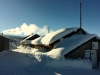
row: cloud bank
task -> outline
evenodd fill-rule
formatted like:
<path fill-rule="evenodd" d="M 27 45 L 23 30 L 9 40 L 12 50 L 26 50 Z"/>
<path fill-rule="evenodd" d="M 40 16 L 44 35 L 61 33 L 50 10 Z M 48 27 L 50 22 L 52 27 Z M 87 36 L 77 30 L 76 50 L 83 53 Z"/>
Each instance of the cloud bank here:
<path fill-rule="evenodd" d="M 43 35 L 48 33 L 48 27 L 46 25 L 41 28 L 39 27 L 35 24 L 31 24 L 27 25 L 28 24 L 24 23 L 19 27 L 14 28 L 16 29 L 11 29 L 5 30 L 1 33 L 6 34 L 19 35 L 23 34 L 24 35 L 29 35 L 33 33 L 34 34 L 36 34 Z M 49 32 L 53 32 L 53 30 L 49 30 Z"/>

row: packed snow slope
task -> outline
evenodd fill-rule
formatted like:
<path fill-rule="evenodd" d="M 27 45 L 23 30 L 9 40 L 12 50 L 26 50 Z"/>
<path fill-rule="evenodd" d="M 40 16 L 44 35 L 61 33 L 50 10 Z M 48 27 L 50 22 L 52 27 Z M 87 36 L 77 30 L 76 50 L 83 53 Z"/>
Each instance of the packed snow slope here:
<path fill-rule="evenodd" d="M 60 54 L 63 49 L 64 48 L 61 48 L 55 49 L 49 52 L 43 53 L 44 52 L 39 52 L 39 50 L 37 49 L 33 49 L 29 47 L 27 48 L 20 48 L 9 50 L 5 50 L 4 52 L 0 53 L 0 75 L 99 75 L 100 73 L 100 68 L 96 69 L 92 69 L 92 66 L 90 60 L 86 59 L 82 60 L 84 59 L 79 59 L 75 60 L 69 59 L 65 60 L 61 58 L 63 57 L 60 58 Z"/>

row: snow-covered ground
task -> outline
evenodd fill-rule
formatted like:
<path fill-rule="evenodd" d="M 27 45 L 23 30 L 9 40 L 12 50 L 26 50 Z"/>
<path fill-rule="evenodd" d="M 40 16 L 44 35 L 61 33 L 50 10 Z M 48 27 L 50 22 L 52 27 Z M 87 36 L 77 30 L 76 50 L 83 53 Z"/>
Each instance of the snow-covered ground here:
<path fill-rule="evenodd" d="M 63 57 L 60 58 L 59 54 L 62 49 L 63 48 L 56 49 L 49 52 L 43 53 L 44 52 L 39 52 L 39 50 L 37 49 L 28 48 L 24 48 L 18 47 L 17 49 L 5 50 L 4 52 L 0 53 L 0 75 L 99 75 L 100 73 L 100 67 L 96 69 L 92 69 L 92 65 L 90 60 L 86 59 L 76 59 L 78 60 L 72 59 L 63 59 Z M 57 51 L 58 49 L 58 53 Z M 55 52 L 57 53 L 54 53 Z"/>

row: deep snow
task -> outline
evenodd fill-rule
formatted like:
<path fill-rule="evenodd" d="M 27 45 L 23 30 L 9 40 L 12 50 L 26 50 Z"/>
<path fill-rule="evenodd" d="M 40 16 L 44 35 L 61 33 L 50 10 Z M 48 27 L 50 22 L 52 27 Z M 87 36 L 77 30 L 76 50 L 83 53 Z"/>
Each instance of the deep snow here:
<path fill-rule="evenodd" d="M 60 52 L 63 49 L 61 48 L 60 48 L 53 50 L 49 52 L 43 53 L 44 52 L 39 52 L 38 49 L 33 49 L 29 47 L 27 48 L 23 48 L 19 47 L 18 49 L 6 50 L 4 52 L 0 53 L 0 75 L 42 75 L 40 74 L 45 75 L 99 75 L 100 73 L 100 68 L 96 69 L 92 69 L 92 66 L 90 60 L 86 59 L 82 60 L 84 59 L 76 59 L 78 60 L 72 59 L 68 59 L 66 60 L 59 58 L 61 56 L 58 56 Z M 60 51 L 57 51 L 58 50 Z"/>

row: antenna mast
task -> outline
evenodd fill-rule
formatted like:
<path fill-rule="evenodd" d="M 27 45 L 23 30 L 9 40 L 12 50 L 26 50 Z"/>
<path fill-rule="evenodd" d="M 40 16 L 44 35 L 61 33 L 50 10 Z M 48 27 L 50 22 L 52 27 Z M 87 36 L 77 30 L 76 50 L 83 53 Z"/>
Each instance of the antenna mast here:
<path fill-rule="evenodd" d="M 48 34 L 49 32 L 49 26 L 48 28 Z"/>
<path fill-rule="evenodd" d="M 81 4 L 81 0 L 80 1 L 80 28 L 82 28 L 82 11 Z"/>

